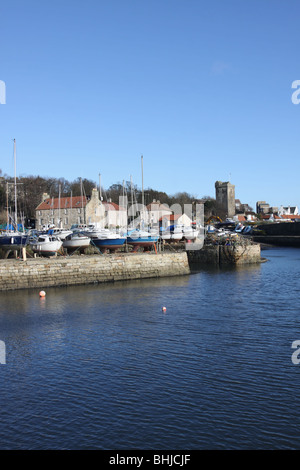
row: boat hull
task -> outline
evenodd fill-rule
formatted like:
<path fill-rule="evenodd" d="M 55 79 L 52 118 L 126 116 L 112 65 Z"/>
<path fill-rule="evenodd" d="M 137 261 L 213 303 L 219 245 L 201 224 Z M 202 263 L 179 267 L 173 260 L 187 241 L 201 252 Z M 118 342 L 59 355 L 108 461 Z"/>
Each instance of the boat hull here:
<path fill-rule="evenodd" d="M 127 237 L 127 243 L 132 246 L 133 246 L 133 251 L 137 251 L 140 248 L 147 249 L 152 248 L 159 238 L 159 236 L 152 236 L 154 235 L 144 236 L 143 235 L 137 236 L 132 235 Z"/>
<path fill-rule="evenodd" d="M 31 246 L 33 252 L 40 255 L 50 257 L 48 256 L 53 256 L 57 254 L 61 248 L 62 246 L 62 241 L 58 240 L 57 241 L 47 242 L 40 242 L 32 243 Z"/>
<path fill-rule="evenodd" d="M 126 238 L 115 238 L 111 239 L 107 238 L 96 238 L 92 239 L 92 244 L 93 244 L 102 251 L 110 250 L 111 251 L 115 251 L 120 248 L 125 244 Z"/>
<path fill-rule="evenodd" d="M 90 244 L 91 243 L 91 239 L 89 237 L 85 236 L 76 236 L 74 235 L 69 238 L 68 236 L 64 241 L 63 239 L 63 247 L 70 251 L 72 250 L 81 249 L 87 248 Z"/>
<path fill-rule="evenodd" d="M 7 235 L 3 234 L 5 235 L 0 235 L 0 248 L 4 249 L 5 250 L 17 250 L 24 247 L 28 244 L 28 236 L 26 235 Z"/>

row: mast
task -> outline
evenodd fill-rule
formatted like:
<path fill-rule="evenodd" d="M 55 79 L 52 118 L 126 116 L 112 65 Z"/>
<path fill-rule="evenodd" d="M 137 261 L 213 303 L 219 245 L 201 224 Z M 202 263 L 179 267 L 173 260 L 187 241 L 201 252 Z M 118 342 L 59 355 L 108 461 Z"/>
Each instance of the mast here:
<path fill-rule="evenodd" d="M 80 178 L 80 183 L 81 199 L 81 207 L 83 213 L 83 197 L 82 182 L 82 178 Z M 83 224 L 84 222 L 84 215 L 83 217 Z"/>
<path fill-rule="evenodd" d="M 80 178 L 81 195 L 81 199 L 82 205 L 81 204 L 82 209 L 83 219 L 83 223 L 86 224 L 86 211 L 85 213 L 86 209 L 84 207 L 84 202 L 83 197 L 84 197 L 83 193 L 84 193 L 83 187 L 82 178 Z"/>
<path fill-rule="evenodd" d="M 14 138 L 13 142 L 14 140 L 14 186 L 15 204 L 15 224 L 16 230 L 18 230 L 17 221 L 17 190 L 16 173 L 16 141 Z"/>
<path fill-rule="evenodd" d="M 9 228 L 9 214 L 8 199 L 8 182 L 6 182 L 6 201 L 7 209 L 6 207 L 7 211 L 7 225 L 6 229 L 8 232 Z"/>
<path fill-rule="evenodd" d="M 142 179 L 142 206 L 141 223 L 143 228 L 144 228 L 145 220 L 144 203 L 144 190 L 143 173 L 143 154 L 141 157 L 141 161 Z"/>
<path fill-rule="evenodd" d="M 125 200 L 125 180 L 123 180 L 122 195 L 122 208 L 124 208 L 126 212 L 126 234 L 128 230 L 128 207 L 127 196 L 126 199 L 126 203 Z M 122 221 L 123 223 L 123 219 L 122 217 Z"/>
<path fill-rule="evenodd" d="M 130 182 L 131 198 L 131 207 L 132 215 L 132 219 L 131 221 L 133 225 L 134 216 L 133 213 L 134 212 L 133 205 L 134 205 L 133 198 L 133 190 L 132 179 L 132 175 L 130 175 Z"/>
<path fill-rule="evenodd" d="M 99 194 L 100 204 L 102 200 L 102 196 L 101 183 L 101 175 L 99 172 Z"/>
<path fill-rule="evenodd" d="M 59 209 L 58 214 L 59 224 L 59 228 L 63 228 L 61 226 L 61 212 L 60 214 L 61 206 L 61 186 L 59 183 Z"/>
<path fill-rule="evenodd" d="M 141 157 L 141 162 L 142 178 L 142 201 L 143 211 L 144 209 L 144 192 L 143 177 L 143 154 Z"/>

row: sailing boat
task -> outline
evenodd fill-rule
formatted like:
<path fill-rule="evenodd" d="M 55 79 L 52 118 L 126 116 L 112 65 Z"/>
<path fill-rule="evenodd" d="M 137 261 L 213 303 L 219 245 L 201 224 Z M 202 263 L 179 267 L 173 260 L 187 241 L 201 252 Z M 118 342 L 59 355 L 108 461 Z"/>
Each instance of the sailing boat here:
<path fill-rule="evenodd" d="M 136 252 L 138 249 L 140 247 L 148 249 L 152 247 L 158 241 L 159 235 L 148 230 L 135 228 L 135 229 L 128 231 L 127 236 L 127 243 L 133 247 L 133 251 Z M 142 174 L 142 222 L 142 227 L 144 224 L 144 199 L 143 176 L 143 156 L 141 156 Z M 133 194 L 132 185 L 131 183 L 132 201 L 133 205 Z"/>
<path fill-rule="evenodd" d="M 15 207 L 15 211 L 13 225 L 14 229 L 12 230 L 9 229 L 8 201 L 7 202 L 7 227 L 5 232 L 0 233 L 0 248 L 3 248 L 5 250 L 18 250 L 27 245 L 28 244 L 29 236 L 19 231 L 18 232 L 17 215 L 17 193 L 16 170 L 16 140 L 14 139 L 14 185 Z M 7 200 L 8 198 L 8 188 L 7 190 Z"/>
<path fill-rule="evenodd" d="M 87 231 L 86 234 L 92 237 L 91 244 L 96 246 L 102 253 L 106 253 L 108 250 L 112 253 L 121 248 L 122 248 L 126 240 L 126 236 L 122 232 L 122 230 L 116 230 L 114 231 L 110 229 L 106 228 L 95 228 L 91 232 L 91 236 Z M 100 195 L 99 197 L 101 206 L 102 204 L 101 186 L 100 173 L 99 175 L 99 191 Z"/>

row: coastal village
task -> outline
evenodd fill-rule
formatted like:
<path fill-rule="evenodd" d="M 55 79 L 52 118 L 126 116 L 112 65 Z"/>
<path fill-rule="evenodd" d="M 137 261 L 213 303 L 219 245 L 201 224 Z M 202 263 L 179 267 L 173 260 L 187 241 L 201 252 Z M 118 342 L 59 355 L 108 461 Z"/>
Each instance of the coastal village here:
<path fill-rule="evenodd" d="M 10 212 L 6 206 L 7 223 L 1 225 L 0 242 L 1 257 L 0 270 L 1 291 L 20 288 L 71 285 L 189 274 L 192 270 L 208 265 L 218 267 L 261 263 L 265 261 L 261 256 L 261 248 L 267 244 L 300 246 L 300 218 L 297 207 L 272 207 L 264 201 L 257 202 L 256 212 L 247 204 L 243 204 L 235 197 L 235 186 L 230 182 L 215 181 L 215 199 L 195 200 L 182 204 L 175 201 L 172 205 L 154 198 L 145 205 L 145 195 L 143 189 L 137 197 L 131 185 L 130 195 L 119 184 L 119 203 L 109 198 L 103 199 L 101 185 L 91 188 L 90 194 L 86 194 L 81 183 L 81 195 L 59 195 L 55 197 L 46 192 L 41 193 L 40 201 L 35 208 L 35 218 L 27 218 L 28 224 L 18 223 L 17 210 Z"/>
<path fill-rule="evenodd" d="M 19 216 L 19 224 L 25 229 L 35 229 L 40 232 L 45 226 L 56 226 L 60 228 L 70 229 L 75 226 L 94 225 L 112 229 L 127 226 L 129 218 L 136 218 L 139 223 L 137 214 L 143 204 L 143 222 L 148 226 L 159 228 L 175 224 L 191 225 L 195 221 L 196 215 L 195 204 L 203 204 L 204 209 L 203 216 L 203 222 L 208 223 L 217 221 L 222 222 L 229 219 L 236 223 L 252 223 L 296 221 L 300 220 L 299 210 L 297 206 L 284 206 L 276 207 L 272 206 L 265 201 L 257 201 L 255 210 L 247 204 L 236 198 L 235 186 L 229 182 L 215 181 L 215 198 L 207 197 L 198 199 L 190 197 L 185 205 L 181 201 L 171 205 L 165 201 L 153 198 L 145 204 L 141 196 L 138 202 L 136 196 L 129 195 L 119 187 L 120 191 L 114 201 L 110 196 L 105 200 L 102 195 L 100 186 L 91 188 L 90 192 L 86 194 L 83 188 L 80 195 L 71 195 L 59 194 L 54 196 L 46 192 L 40 193 L 38 202 L 33 211 L 27 209 L 27 214 L 22 207 L 22 221 Z M 14 198 L 14 190 L 12 181 L 8 185 L 5 179 L 0 177 L 0 182 L 3 190 L 2 205 L 2 217 L 0 221 L 0 230 L 5 232 L 15 218 L 13 196 Z M 130 205 L 132 212 L 127 212 Z M 23 185 L 22 180 L 16 184 Z M 193 208 L 188 210 L 189 205 Z"/>
<path fill-rule="evenodd" d="M 190 251 L 188 243 L 202 240 L 203 244 L 211 243 L 213 235 L 214 244 L 245 244 L 245 234 L 248 241 L 262 243 L 261 237 L 270 234 L 267 229 L 274 225 L 300 221 L 300 217 L 297 206 L 273 207 L 264 201 L 257 201 L 255 210 L 235 197 L 235 186 L 230 182 L 215 181 L 215 198 L 192 199 L 187 197 L 188 203 L 176 202 L 170 205 L 166 202 L 153 198 L 151 202 L 145 203 L 144 189 L 138 192 L 131 183 L 130 187 L 116 185 L 119 191 L 115 195 L 114 202 L 111 197 L 103 199 L 101 184 L 89 188 L 91 193 L 87 194 L 80 178 L 80 195 L 69 195 L 61 194 L 60 184 L 58 198 L 44 191 L 40 196 L 40 201 L 35 208 L 33 218 L 23 213 L 23 219 L 18 218 L 16 180 L 14 184 L 6 182 L 6 205 L 5 209 L 6 223 L 0 226 L 0 247 L 3 259 L 17 254 L 18 248 L 26 247 L 26 251 L 33 251 L 34 255 L 51 256 L 60 254 L 87 253 L 84 249 L 91 245 L 103 253 L 113 253 L 117 251 L 141 251 L 162 250 L 162 246 L 172 244 L 174 249 L 175 244 L 184 242 L 186 251 Z M 15 199 L 15 210 L 10 210 L 9 203 L 14 193 Z M 285 228 L 281 235 L 287 235 Z M 233 235 L 241 235 L 233 239 Z"/>

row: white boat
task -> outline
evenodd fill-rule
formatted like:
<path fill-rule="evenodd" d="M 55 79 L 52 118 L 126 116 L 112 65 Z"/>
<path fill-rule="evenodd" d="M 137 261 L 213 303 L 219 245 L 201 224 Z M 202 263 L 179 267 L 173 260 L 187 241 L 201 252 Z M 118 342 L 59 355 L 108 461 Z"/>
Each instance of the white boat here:
<path fill-rule="evenodd" d="M 41 234 L 47 234 L 52 235 L 58 237 L 62 240 L 64 240 L 67 236 L 72 234 L 73 232 L 70 230 L 57 227 L 53 225 L 42 226 L 42 230 Z"/>
<path fill-rule="evenodd" d="M 63 241 L 63 247 L 70 251 L 78 249 L 82 249 L 87 247 L 90 245 L 91 239 L 91 238 L 86 235 L 82 233 L 78 232 L 79 233 L 72 233 L 65 237 Z"/>
<path fill-rule="evenodd" d="M 182 230 L 183 238 L 187 240 L 195 240 L 197 237 L 199 233 L 199 230 L 196 229 L 191 226 L 186 225 L 182 225 L 180 226 Z"/>
<path fill-rule="evenodd" d="M 216 231 L 216 227 L 213 225 L 207 225 L 206 228 L 206 232 L 209 233 L 215 233 Z"/>
<path fill-rule="evenodd" d="M 30 242 L 31 247 L 34 253 L 36 253 L 40 254 L 44 256 L 52 256 L 56 254 L 61 248 L 63 243 L 58 237 L 52 235 L 46 234 L 40 234 L 37 240 Z"/>
<path fill-rule="evenodd" d="M 170 226 L 161 232 L 161 236 L 162 240 L 169 241 L 178 241 L 182 239 L 183 237 L 183 232 L 181 227 L 179 226 Z"/>
<path fill-rule="evenodd" d="M 86 236 L 90 237 L 90 239 L 94 239 L 97 238 L 103 234 L 105 230 L 109 230 L 107 229 L 101 228 L 96 226 L 96 225 L 91 224 L 87 226 L 87 228 L 82 231 Z"/>

